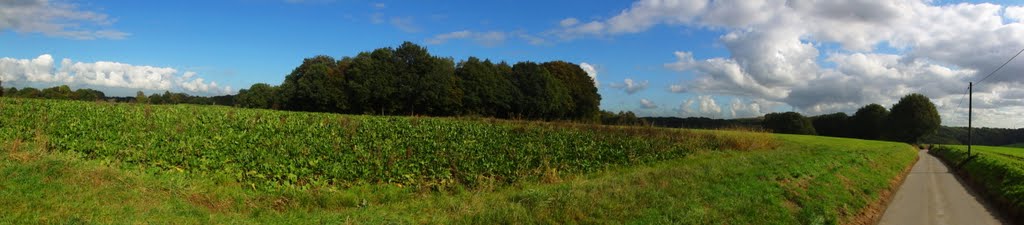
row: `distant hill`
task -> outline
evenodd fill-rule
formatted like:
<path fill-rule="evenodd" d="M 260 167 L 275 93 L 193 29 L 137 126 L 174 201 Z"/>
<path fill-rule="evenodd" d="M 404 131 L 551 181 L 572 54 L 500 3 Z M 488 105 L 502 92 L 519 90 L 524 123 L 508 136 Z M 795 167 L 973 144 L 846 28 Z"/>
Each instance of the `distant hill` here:
<path fill-rule="evenodd" d="M 977 145 L 998 146 L 1015 145 L 1015 147 L 1024 147 L 1024 129 L 988 128 L 973 128 L 973 138 L 972 143 Z M 943 126 L 938 129 L 937 133 L 923 137 L 922 142 L 940 144 L 966 144 L 968 141 L 968 132 L 967 127 L 951 127 Z"/>

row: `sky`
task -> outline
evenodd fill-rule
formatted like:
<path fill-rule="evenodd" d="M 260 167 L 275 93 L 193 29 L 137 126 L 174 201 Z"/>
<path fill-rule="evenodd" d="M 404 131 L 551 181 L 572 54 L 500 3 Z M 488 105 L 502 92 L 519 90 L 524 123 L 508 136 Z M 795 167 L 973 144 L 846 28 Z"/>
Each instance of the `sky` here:
<path fill-rule="evenodd" d="M 932 98 L 946 126 L 967 126 L 966 90 L 969 82 L 976 82 L 973 95 L 975 126 L 1024 128 L 1024 57 L 1012 61 L 996 73 L 984 78 L 1024 48 L 1024 3 L 1015 1 L 843 0 L 742 0 L 532 1 L 366 1 L 344 0 L 101 1 L 63 0 L 0 0 L 0 79 L 5 87 L 46 87 L 65 84 L 75 88 L 93 88 L 118 96 L 169 91 L 203 96 L 233 94 L 255 83 L 280 84 L 288 73 L 308 57 L 327 55 L 340 58 L 383 47 L 395 47 L 408 40 L 426 47 L 432 54 L 462 60 L 472 56 L 506 62 L 562 60 L 578 64 L 593 77 L 602 97 L 601 109 L 612 111 L 632 111 L 641 116 L 736 118 L 756 117 L 771 112 L 796 111 L 810 116 L 841 111 L 851 115 L 860 107 L 873 103 L 889 107 L 907 94 L 920 93 Z"/>

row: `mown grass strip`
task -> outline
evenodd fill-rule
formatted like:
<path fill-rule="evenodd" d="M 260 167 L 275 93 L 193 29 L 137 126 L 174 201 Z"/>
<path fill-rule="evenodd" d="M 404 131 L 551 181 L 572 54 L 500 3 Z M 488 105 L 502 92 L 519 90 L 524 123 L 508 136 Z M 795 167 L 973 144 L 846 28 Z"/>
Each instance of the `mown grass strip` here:
<path fill-rule="evenodd" d="M 975 190 L 982 194 L 992 202 L 1011 220 L 1021 223 L 1024 219 L 1024 156 L 1024 149 L 1004 147 L 980 146 L 973 146 L 971 158 L 968 160 L 966 146 L 941 145 L 932 148 L 931 152 L 952 165 L 955 165 L 958 173 L 972 184 Z"/>

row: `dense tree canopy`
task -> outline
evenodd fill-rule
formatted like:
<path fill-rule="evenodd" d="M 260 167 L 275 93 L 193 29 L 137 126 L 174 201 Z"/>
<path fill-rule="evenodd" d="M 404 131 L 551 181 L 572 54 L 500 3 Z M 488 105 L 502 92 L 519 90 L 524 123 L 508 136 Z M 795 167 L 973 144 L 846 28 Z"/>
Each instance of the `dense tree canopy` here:
<path fill-rule="evenodd" d="M 915 93 L 902 97 L 898 103 L 893 106 L 885 124 L 885 138 L 896 141 L 912 143 L 916 143 L 925 135 L 932 134 L 939 128 L 941 121 L 940 117 L 934 105 L 927 96 Z"/>
<path fill-rule="evenodd" d="M 547 70 L 565 86 L 571 98 L 570 105 L 571 107 L 567 113 L 570 118 L 594 119 L 598 111 L 601 98 L 597 93 L 597 89 L 593 81 L 585 71 L 577 65 L 562 61 L 554 61 L 541 64 Z"/>
<path fill-rule="evenodd" d="M 235 102 L 239 107 L 254 108 L 280 109 L 279 103 L 281 100 L 276 98 L 279 94 L 279 88 L 265 83 L 257 83 L 252 85 L 249 89 L 244 89 L 240 90 L 236 97 Z"/>
<path fill-rule="evenodd" d="M 796 112 L 787 112 L 783 113 L 770 113 L 765 115 L 763 123 L 764 128 L 777 133 L 798 134 L 804 134 L 815 135 L 816 132 L 810 119 Z"/>
<path fill-rule="evenodd" d="M 280 93 L 285 101 L 284 107 L 289 110 L 308 111 L 335 112 L 348 109 L 347 94 L 340 88 L 344 83 L 344 66 L 349 63 L 342 63 L 329 56 L 317 56 L 306 59 L 286 77 L 280 88 Z M 250 103 L 268 103 L 273 101 L 272 96 L 262 96 L 266 99 L 250 99 L 256 96 L 248 96 Z M 255 84 L 249 89 L 261 89 L 264 84 Z M 261 108 L 270 108 L 271 104 L 263 104 Z"/>
<path fill-rule="evenodd" d="M 818 135 L 837 137 L 849 137 L 851 136 L 849 116 L 842 112 L 820 115 L 811 118 L 813 126 Z"/>
<path fill-rule="evenodd" d="M 540 65 L 532 62 L 520 62 L 512 66 L 512 78 L 513 82 L 519 89 L 523 95 L 519 102 L 517 109 L 517 115 L 528 118 L 535 118 L 552 119 L 561 118 L 567 114 L 572 105 L 571 98 L 566 87 L 548 71 Z"/>
<path fill-rule="evenodd" d="M 859 108 L 851 118 L 851 128 L 853 133 L 853 137 L 864 139 L 869 139 L 876 140 L 881 138 L 884 123 L 890 112 L 884 107 L 878 104 L 870 104 L 863 107 Z"/>
<path fill-rule="evenodd" d="M 579 66 L 568 62 L 557 61 L 540 64 L 532 62 L 521 62 L 511 66 L 503 62 L 497 63 L 472 57 L 457 64 L 452 59 L 430 55 L 427 49 L 407 41 L 397 48 L 383 48 L 361 53 L 354 57 L 335 60 L 328 56 L 318 56 L 307 59 L 287 76 L 279 88 L 260 83 L 240 91 L 236 102 L 242 107 L 269 108 L 275 105 L 284 105 L 284 109 L 294 110 L 361 114 L 396 115 L 431 115 L 438 116 L 471 115 L 505 118 L 520 118 L 553 120 L 564 119 L 598 121 L 600 96 L 593 82 Z"/>
<path fill-rule="evenodd" d="M 468 115 L 483 115 L 499 117 L 510 117 L 516 104 L 521 95 L 518 88 L 512 83 L 511 76 L 512 67 L 503 63 L 499 64 L 495 64 L 488 60 L 482 61 L 475 57 L 471 57 L 464 61 L 459 63 L 454 72 L 459 82 L 458 86 L 462 88 L 463 95 L 462 100 L 463 109 L 462 113 Z"/>

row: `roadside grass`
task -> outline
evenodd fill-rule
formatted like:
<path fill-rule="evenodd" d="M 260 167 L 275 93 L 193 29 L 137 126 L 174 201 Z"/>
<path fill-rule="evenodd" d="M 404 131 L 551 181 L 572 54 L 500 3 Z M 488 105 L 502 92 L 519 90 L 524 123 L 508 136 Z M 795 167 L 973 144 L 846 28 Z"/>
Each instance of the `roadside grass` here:
<path fill-rule="evenodd" d="M 228 176 L 182 172 L 153 172 L 115 160 L 90 158 L 81 153 L 49 149 L 42 143 L 49 138 L 41 136 L 29 140 L 1 139 L 0 175 L 9 179 L 0 180 L 0 203 L 6 207 L 0 213 L 0 223 L 52 223 L 275 224 L 344 223 L 367 224 L 396 223 L 477 224 L 623 223 L 644 224 L 835 224 L 868 223 L 860 220 L 882 212 L 877 205 L 883 193 L 895 186 L 894 180 L 914 161 L 916 153 L 909 145 L 896 143 L 821 137 L 721 131 L 710 131 L 705 138 L 736 136 L 771 139 L 778 147 L 742 150 L 704 149 L 680 158 L 629 166 L 614 166 L 596 172 L 503 184 L 493 179 L 482 178 L 480 185 L 462 186 L 445 191 L 426 191 L 397 184 L 364 184 L 341 188 L 281 189 L 252 189 Z M 724 146 L 750 144 L 720 144 Z"/>
<path fill-rule="evenodd" d="M 962 175 L 983 195 L 998 206 L 1010 220 L 1019 222 L 1024 221 L 1024 149 L 1005 147 L 981 146 L 973 145 L 970 159 L 968 159 L 966 146 L 960 145 L 942 145 L 933 149 L 932 153 L 957 167 L 958 172 Z"/>

